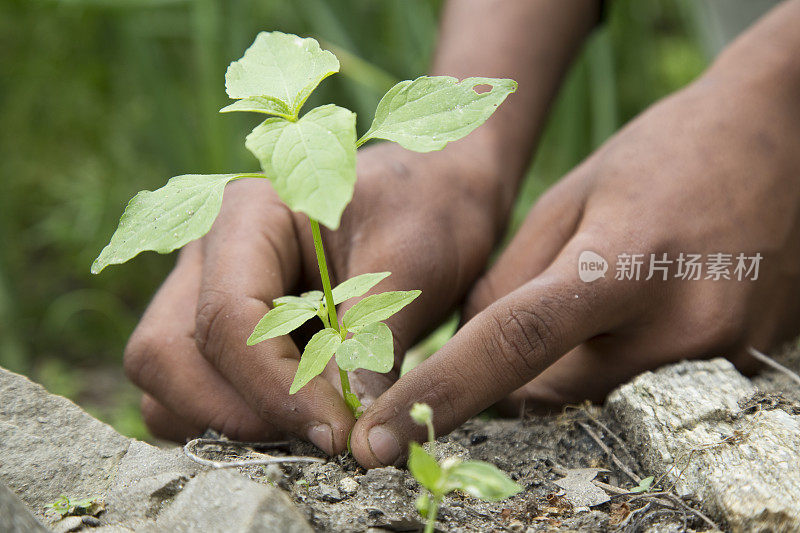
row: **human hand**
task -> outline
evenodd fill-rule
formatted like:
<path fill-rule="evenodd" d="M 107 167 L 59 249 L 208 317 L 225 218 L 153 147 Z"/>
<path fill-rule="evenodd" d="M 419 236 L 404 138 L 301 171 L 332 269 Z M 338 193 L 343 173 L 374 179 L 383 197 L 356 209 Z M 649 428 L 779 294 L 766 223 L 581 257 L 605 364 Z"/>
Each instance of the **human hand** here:
<path fill-rule="evenodd" d="M 131 338 L 125 353 L 125 368 L 130 378 L 145 391 L 141 407 L 148 426 L 155 435 L 179 441 L 210 426 L 233 438 L 262 441 L 287 432 L 308 439 L 330 454 L 344 450 L 353 419 L 340 395 L 338 373 L 331 365 L 330 379 L 318 378 L 292 396 L 288 394 L 301 352 L 288 335 L 249 347 L 244 343 L 275 297 L 321 288 L 308 219 L 287 210 L 266 180 L 240 180 L 228 186 L 219 216 L 208 235 L 184 248 L 175 268 L 156 295 Z M 480 150 L 464 150 L 454 146 L 443 152 L 420 156 L 386 143 L 360 152 L 355 195 L 338 231 L 323 233 L 334 283 L 365 272 L 392 271 L 375 291 L 422 288 L 422 298 L 387 322 L 395 337 L 396 368 L 386 376 L 360 370 L 352 374 L 353 389 L 367 405 L 397 378 L 401 355 L 419 335 L 439 321 L 457 304 L 482 269 L 500 231 L 497 223 L 505 217 L 496 210 L 504 202 L 490 200 L 498 189 L 491 162 L 480 160 Z M 338 312 L 343 313 L 355 300 L 343 304 Z"/>
<path fill-rule="evenodd" d="M 502 400 L 505 408 L 558 406 L 587 399 L 601 401 L 611 388 L 645 370 L 682 359 L 726 355 L 745 372 L 755 369 L 744 349 L 751 344 L 766 349 L 800 332 L 800 155 L 795 140 L 800 137 L 798 83 L 790 83 L 783 62 L 744 53 L 750 66 L 754 59 L 765 60 L 746 70 L 726 56 L 698 82 L 656 105 L 636 119 L 541 198 L 504 254 L 473 290 L 465 308 L 466 324 L 442 349 L 399 380 L 357 421 L 350 441 L 355 458 L 369 468 L 393 463 L 403 454 L 409 440 L 424 440 L 423 430 L 407 416 L 414 401 L 432 405 L 437 434 L 447 433 L 480 411 Z M 675 277 L 677 265 L 671 265 L 666 281 L 658 271 L 647 281 L 649 258 L 677 260 L 680 254 L 731 254 L 730 279 L 692 281 Z M 586 283 L 578 277 L 578 256 L 589 249 L 613 264 L 604 278 Z M 647 258 L 639 280 L 615 280 L 614 260 L 626 252 Z M 762 256 L 757 280 L 737 280 L 734 269 L 738 254 Z"/>

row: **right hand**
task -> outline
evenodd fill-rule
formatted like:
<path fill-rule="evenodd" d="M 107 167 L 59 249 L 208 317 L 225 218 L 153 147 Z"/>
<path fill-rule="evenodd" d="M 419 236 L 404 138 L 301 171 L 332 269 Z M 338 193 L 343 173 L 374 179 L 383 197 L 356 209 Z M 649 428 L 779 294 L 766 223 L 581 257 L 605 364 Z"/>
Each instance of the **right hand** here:
<path fill-rule="evenodd" d="M 288 335 L 247 347 L 246 340 L 275 297 L 321 288 L 316 258 L 307 217 L 292 213 L 278 198 L 267 179 L 235 181 L 226 189 L 222 209 L 209 234 L 183 248 L 177 264 L 155 296 L 130 339 L 125 354 L 125 368 L 129 378 L 146 392 L 141 402 L 144 419 L 153 434 L 176 441 L 197 435 L 209 426 L 239 440 L 268 440 L 288 432 L 309 440 L 330 455 L 345 450 L 348 433 L 355 422 L 340 394 L 337 371 L 314 379 L 293 396 L 288 393 L 302 351 Z M 422 334 L 441 321 L 460 300 L 485 265 L 506 214 L 498 180 L 473 145 L 461 143 L 438 153 L 421 155 L 407 152 L 394 145 L 383 144 L 360 151 L 356 192 L 337 232 L 323 231 L 333 284 L 366 272 L 392 271 L 392 275 L 377 286 L 376 291 L 422 289 L 422 297 L 386 322 L 394 333 L 396 362 L 394 370 L 384 375 L 363 371 L 351 372 L 352 387 L 367 405 L 397 380 L 401 354 Z"/>

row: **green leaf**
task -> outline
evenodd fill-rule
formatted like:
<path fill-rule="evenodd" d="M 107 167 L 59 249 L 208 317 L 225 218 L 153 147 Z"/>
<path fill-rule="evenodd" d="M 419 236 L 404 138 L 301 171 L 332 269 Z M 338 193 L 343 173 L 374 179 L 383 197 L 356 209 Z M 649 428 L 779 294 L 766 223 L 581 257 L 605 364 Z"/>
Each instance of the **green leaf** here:
<path fill-rule="evenodd" d="M 641 480 L 638 486 L 630 490 L 630 493 L 638 493 L 645 492 L 649 491 L 652 485 L 654 480 L 654 476 L 650 476 Z"/>
<path fill-rule="evenodd" d="M 319 310 L 322 303 L 323 294 L 322 291 L 315 290 L 313 291 L 306 292 L 298 296 L 285 296 L 277 298 L 273 300 L 273 305 L 276 306 L 292 303 L 302 306 L 308 307 L 310 309 Z"/>
<path fill-rule="evenodd" d="M 307 344 L 301 356 L 300 362 L 292 384 L 290 388 L 290 394 L 294 394 L 311 380 L 322 372 L 329 361 L 342 341 L 338 332 L 331 328 L 326 328 L 313 335 Z"/>
<path fill-rule="evenodd" d="M 390 272 L 383 272 L 379 273 L 369 273 L 356 276 L 345 281 L 335 287 L 332 292 L 334 304 L 337 305 L 348 299 L 361 296 L 367 292 L 378 283 L 390 275 Z"/>
<path fill-rule="evenodd" d="M 296 329 L 308 320 L 316 315 L 316 310 L 310 307 L 304 302 L 288 302 L 277 306 L 267 312 L 261 320 L 256 325 L 253 332 L 247 341 L 247 345 L 251 346 L 265 340 L 287 334 Z"/>
<path fill-rule="evenodd" d="M 442 469 L 436 460 L 429 454 L 417 442 L 411 442 L 407 464 L 409 470 L 417 481 L 424 487 L 436 495 L 439 489 L 442 476 Z"/>
<path fill-rule="evenodd" d="M 292 110 L 287 107 L 287 105 L 280 100 L 267 96 L 252 96 L 237 101 L 221 109 L 219 113 L 237 112 L 235 111 L 256 112 L 279 116 L 283 118 L 290 119 L 294 118 Z"/>
<path fill-rule="evenodd" d="M 342 212 L 351 199 L 356 178 L 355 165 L 355 114 L 348 110 L 331 104 L 313 109 L 296 122 L 292 122 L 277 118 L 268 119 L 254 129 L 246 139 L 246 147 L 258 158 L 267 177 L 271 180 L 278 195 L 293 210 L 302 212 L 332 229 L 338 228 Z"/>
<path fill-rule="evenodd" d="M 466 461 L 455 465 L 450 469 L 448 479 L 448 487 L 460 490 L 485 501 L 496 501 L 504 499 L 521 491 L 521 487 L 495 466 L 485 462 L 477 461 Z"/>
<path fill-rule="evenodd" d="M 171 178 L 164 187 L 153 191 L 141 191 L 130 200 L 109 243 L 102 251 L 91 267 L 91 272 L 96 275 L 108 265 L 123 263 L 144 251 L 151 250 L 160 253 L 168 253 L 206 234 L 211 227 L 220 209 L 225 185 L 230 181 L 245 175 L 237 174 L 219 174 L 215 175 L 183 175 Z"/>
<path fill-rule="evenodd" d="M 386 373 L 393 367 L 394 361 L 392 332 L 385 323 L 378 322 L 364 327 L 351 338 L 343 341 L 336 351 L 336 362 L 341 369 L 349 372 L 359 368 L 381 373 Z"/>
<path fill-rule="evenodd" d="M 407 149 L 420 152 L 440 150 L 448 143 L 462 138 L 486 121 L 508 95 L 516 90 L 517 84 L 514 80 L 506 79 L 471 77 L 459 82 L 456 78 L 445 76 L 423 76 L 414 80 L 402 81 L 389 90 L 379 102 L 373 122 L 369 130 L 358 142 L 359 146 L 370 139 L 379 138 L 396 142 Z M 492 89 L 485 92 L 476 92 L 475 88 L 481 85 L 489 85 Z"/>
<path fill-rule="evenodd" d="M 409 291 L 392 291 L 368 296 L 357 303 L 346 312 L 343 318 L 343 322 L 346 328 L 351 331 L 355 331 L 362 327 L 387 319 L 399 311 L 419 296 L 422 292 L 418 290 L 413 290 Z"/>
<path fill-rule="evenodd" d="M 242 58 L 231 63 L 226 72 L 226 91 L 231 98 L 238 99 L 261 97 L 277 100 L 283 103 L 291 116 L 296 117 L 303 104 L 311 93 L 324 78 L 339 71 L 339 62 L 331 52 L 322 50 L 316 40 L 277 32 L 260 32 L 252 45 L 248 48 Z M 265 112 L 273 105 L 262 102 L 258 102 L 265 105 L 258 111 Z"/>

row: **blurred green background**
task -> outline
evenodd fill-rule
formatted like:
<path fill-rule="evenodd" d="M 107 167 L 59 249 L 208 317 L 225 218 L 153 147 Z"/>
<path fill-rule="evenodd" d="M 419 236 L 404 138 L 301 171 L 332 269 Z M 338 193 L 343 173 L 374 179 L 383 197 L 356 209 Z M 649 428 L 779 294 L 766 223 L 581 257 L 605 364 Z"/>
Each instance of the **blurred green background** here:
<path fill-rule="evenodd" d="M 54 392 L 68 396 L 128 436 L 148 437 L 138 413 L 138 394 L 121 373 L 121 355 L 126 340 L 147 303 L 175 258 L 146 253 L 131 263 L 106 270 L 98 278 L 89 275 L 89 265 L 110 236 L 126 201 L 138 190 L 159 188 L 170 175 L 257 170 L 257 163 L 243 147 L 243 138 L 257 122 L 257 117 L 220 115 L 216 111 L 227 103 L 223 78 L 227 64 L 240 56 L 258 31 L 275 29 L 315 37 L 340 57 L 343 73 L 324 82 L 311 103 L 334 102 L 357 111 L 362 132 L 380 96 L 393 82 L 424 74 L 433 51 L 441 2 L 428 0 L 4 0 L 0 5 L 0 340 L 0 365 L 30 376 Z M 538 194 L 591 152 L 616 129 L 655 100 L 686 84 L 702 71 L 716 45 L 697 31 L 704 26 L 695 0 L 617 0 L 611 3 L 605 26 L 594 34 L 565 82 L 514 214 L 513 229 Z M 446 329 L 421 349 L 427 352 L 447 335 Z"/>

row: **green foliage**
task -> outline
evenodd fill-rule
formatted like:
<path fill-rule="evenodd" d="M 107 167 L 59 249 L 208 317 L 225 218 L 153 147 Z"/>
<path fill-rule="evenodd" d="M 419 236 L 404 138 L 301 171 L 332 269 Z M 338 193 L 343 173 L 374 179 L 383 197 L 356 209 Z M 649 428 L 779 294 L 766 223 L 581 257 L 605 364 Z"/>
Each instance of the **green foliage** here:
<path fill-rule="evenodd" d="M 361 368 L 381 373 L 385 373 L 391 370 L 394 364 L 393 339 L 391 331 L 387 325 L 381 322 L 375 322 L 362 328 L 355 333 L 352 338 L 346 339 L 336 350 L 336 362 L 340 369 L 347 371 L 351 371 Z"/>
<path fill-rule="evenodd" d="M 92 265 L 91 272 L 96 275 L 108 265 L 124 263 L 145 250 L 168 253 L 208 233 L 220 209 L 225 185 L 232 180 L 247 175 L 220 174 L 216 175 L 185 175 L 174 177 L 163 187 L 155 191 L 142 191 L 130 200 L 110 241 Z"/>
<path fill-rule="evenodd" d="M 518 493 L 523 489 L 494 465 L 480 461 L 462 461 L 455 457 L 447 458 L 440 463 L 419 444 L 411 441 L 407 465 L 409 470 L 419 484 L 427 490 L 429 494 L 422 493 L 416 502 L 416 506 L 421 515 L 427 519 L 426 533 L 433 531 L 438 507 L 444 496 L 456 490 L 464 492 L 485 501 L 499 501 Z M 416 423 L 427 426 L 431 451 L 435 445 L 433 424 L 433 412 L 427 404 L 415 403 L 410 412 L 412 418 Z"/>
<path fill-rule="evenodd" d="M 398 312 L 421 294 L 419 290 L 409 291 L 392 291 L 368 296 L 357 303 L 346 312 L 343 318 L 343 324 L 349 331 L 356 331 L 371 324 L 387 319 Z"/>
<path fill-rule="evenodd" d="M 369 273 L 355 276 L 343 282 L 336 287 L 332 289 L 333 302 L 337 305 L 351 298 L 362 296 L 381 281 L 390 275 L 390 272 L 382 272 L 380 273 Z"/>
<path fill-rule="evenodd" d="M 290 389 L 290 394 L 294 394 L 312 379 L 321 373 L 334 354 L 336 350 L 342 342 L 339 332 L 331 328 L 326 328 L 313 335 L 307 344 L 301 357 L 297 371 Z"/>
<path fill-rule="evenodd" d="M 260 32 L 240 60 L 232 62 L 228 68 L 225 77 L 226 92 L 232 99 L 246 99 L 238 101 L 239 107 L 227 106 L 224 111 L 253 111 L 277 115 L 290 120 L 296 120 L 300 109 L 312 92 L 323 79 L 339 71 L 339 62 L 331 52 L 322 50 L 315 39 L 300 37 L 275 31 L 276 32 Z M 246 102 L 252 109 L 241 108 Z"/>
<path fill-rule="evenodd" d="M 370 139 L 380 138 L 396 142 L 407 149 L 419 152 L 427 152 L 443 149 L 448 142 L 463 138 L 488 119 L 495 110 L 517 87 L 515 80 L 473 77 L 460 81 L 450 76 L 422 76 L 412 81 L 408 80 L 398 83 L 387 92 L 378 105 L 373 123 L 369 130 L 359 141 L 359 145 Z M 477 92 L 487 85 L 489 89 Z"/>
<path fill-rule="evenodd" d="M 342 212 L 351 200 L 356 179 L 355 134 L 355 115 L 350 111 L 332 104 L 313 109 L 297 121 L 275 118 L 268 119 L 253 130 L 246 140 L 246 146 L 259 160 L 279 197 L 293 210 L 301 212 L 333 229 L 338 228 Z"/>
<path fill-rule="evenodd" d="M 256 325 L 253 332 L 247 341 L 247 345 L 253 345 L 269 339 L 290 333 L 299 327 L 313 317 L 317 315 L 317 310 L 311 306 L 307 300 L 296 297 L 290 301 L 280 304 L 269 311 Z"/>
<path fill-rule="evenodd" d="M 654 481 L 654 476 L 650 476 L 641 480 L 638 486 L 630 490 L 630 493 L 637 493 L 646 492 L 650 490 Z"/>
<path fill-rule="evenodd" d="M 45 505 L 46 513 L 57 515 L 61 517 L 70 516 L 78 516 L 87 515 L 94 516 L 98 514 L 106 507 L 100 498 L 96 496 L 82 499 L 71 499 L 63 495 L 52 503 Z"/>

